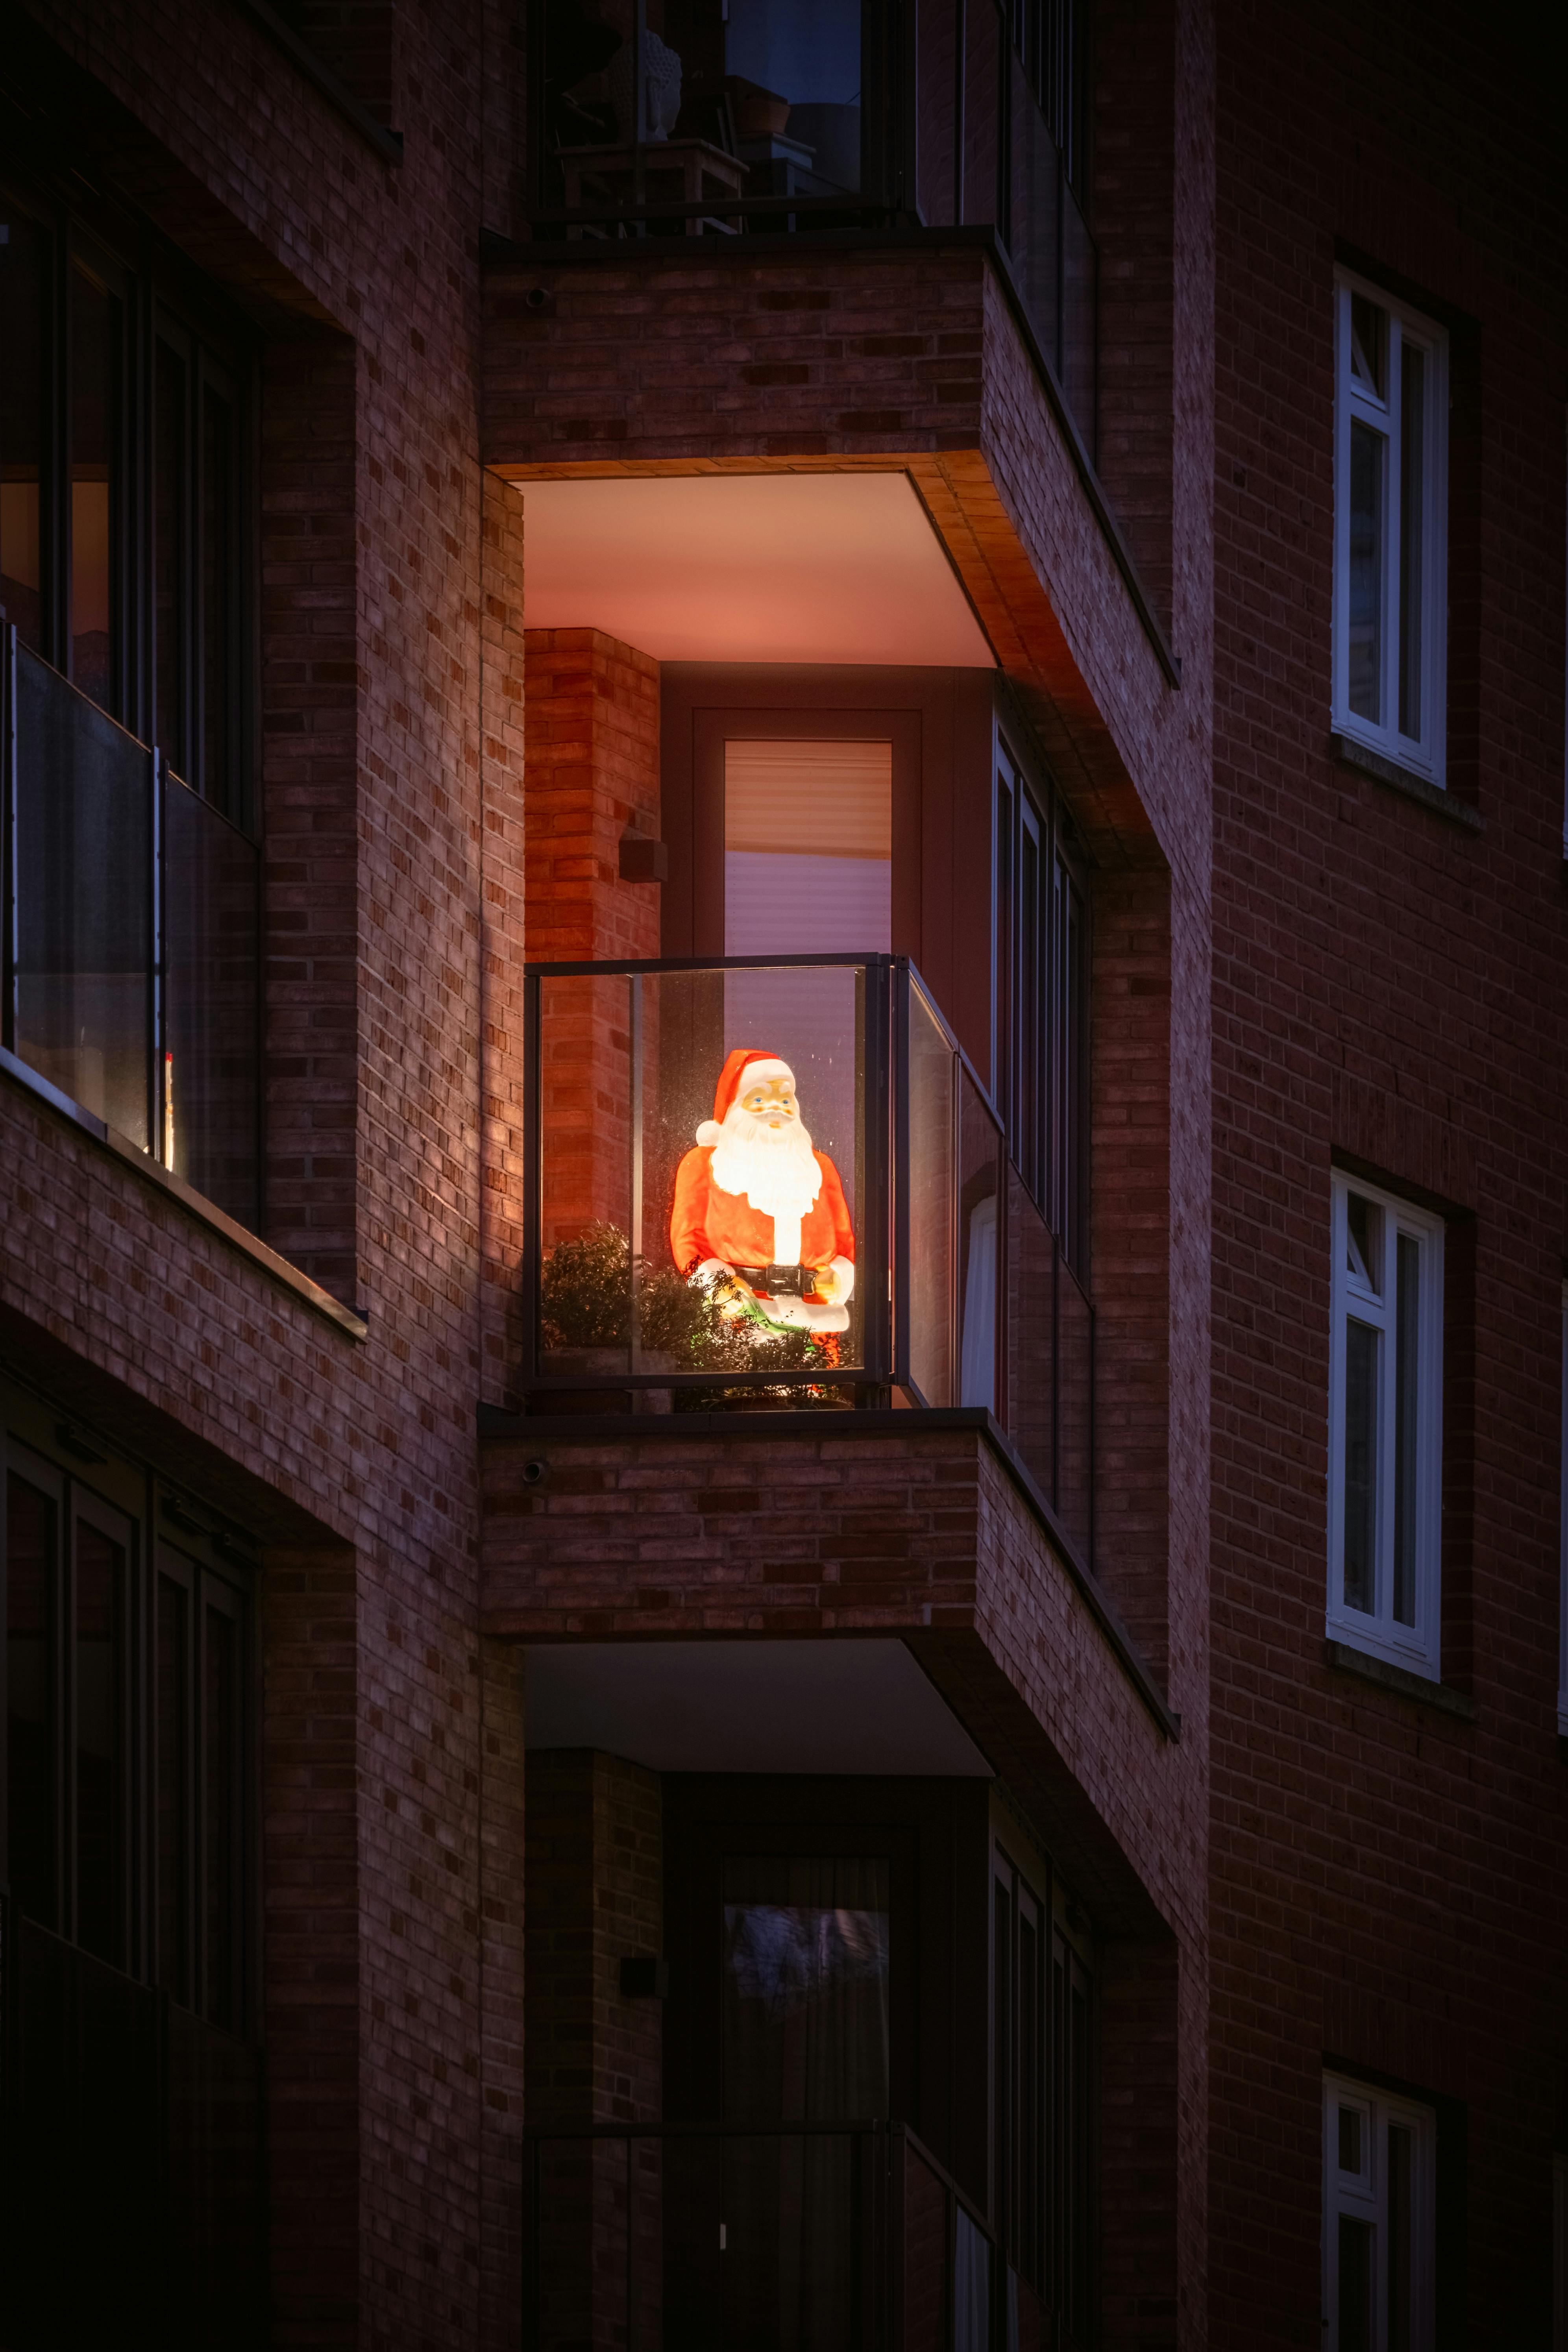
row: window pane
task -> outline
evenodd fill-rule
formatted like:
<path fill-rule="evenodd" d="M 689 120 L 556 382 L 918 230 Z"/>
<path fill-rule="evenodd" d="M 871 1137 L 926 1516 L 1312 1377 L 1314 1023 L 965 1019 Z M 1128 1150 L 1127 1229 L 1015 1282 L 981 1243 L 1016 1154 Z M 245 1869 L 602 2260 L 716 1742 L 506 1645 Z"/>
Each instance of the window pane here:
<path fill-rule="evenodd" d="M 1383 1290 L 1382 1249 L 1382 1213 L 1376 1204 L 1356 1192 L 1347 1195 L 1347 1270 L 1379 1297 Z"/>
<path fill-rule="evenodd" d="M 1019 901 L 1017 919 L 1016 1028 L 1018 1057 L 1016 1107 L 1012 1140 L 1015 1158 L 1027 1186 L 1038 1196 L 1042 1179 L 1039 1146 L 1044 1092 L 1041 1065 L 1044 1054 L 1041 882 L 1039 838 L 1032 812 L 1025 809 L 1020 831 Z"/>
<path fill-rule="evenodd" d="M 203 1728 L 205 1927 L 207 2015 L 216 2023 L 231 2027 L 235 2023 L 236 1917 L 237 1824 L 236 1821 L 237 1721 L 237 1628 L 234 1620 L 210 1605 L 205 1612 Z"/>
<path fill-rule="evenodd" d="M 5 243 L 0 245 L 0 600 L 7 621 L 17 627 L 22 641 L 39 653 L 45 651 L 40 500 L 45 456 L 42 397 L 48 240 L 26 216 L 10 213 Z"/>
<path fill-rule="evenodd" d="M 1414 2136 L 1409 2127 L 1390 2124 L 1387 2135 L 1387 2190 L 1388 2194 L 1386 2312 L 1387 2315 L 1387 2352 L 1411 2352 L 1414 2291 L 1412 2224 Z"/>
<path fill-rule="evenodd" d="M 232 420 L 228 403 L 209 385 L 203 395 L 202 555 L 203 630 L 202 675 L 202 793 L 227 814 L 235 814 L 233 658 L 233 567 L 235 557 L 232 483 Z"/>
<path fill-rule="evenodd" d="M 156 349 L 154 487 L 155 526 L 156 681 L 155 740 L 178 774 L 189 775 L 184 709 L 184 661 L 187 622 L 185 523 L 186 370 L 179 355 L 160 341 Z"/>
<path fill-rule="evenodd" d="M 1356 380 L 1380 398 L 1384 397 L 1385 365 L 1387 343 L 1387 314 L 1366 296 L 1352 293 L 1352 369 Z"/>
<path fill-rule="evenodd" d="M 58 1563 L 55 1507 L 47 1496 L 13 1474 L 7 1480 L 7 1737 L 9 1867 L 12 1890 L 23 1911 L 44 1926 L 53 1927 L 57 1918 L 57 1743 L 55 1639 Z"/>
<path fill-rule="evenodd" d="M 124 1692 L 126 1653 L 126 1559 L 124 1549 L 93 1526 L 77 1522 L 75 1669 L 77 1887 L 77 1940 L 90 1952 L 119 1966 L 122 1957 L 122 1895 L 124 1880 Z"/>
<path fill-rule="evenodd" d="M 158 1579 L 156 1638 L 157 1899 L 159 1981 L 179 2001 L 188 2000 L 187 1966 L 188 1808 L 189 1609 L 186 1590 L 173 1578 Z"/>
<path fill-rule="evenodd" d="M 1351 425 L 1349 588 L 1349 707 L 1354 714 L 1374 724 L 1381 723 L 1382 632 L 1384 436 L 1357 420 Z"/>
<path fill-rule="evenodd" d="M 1344 1454 L 1343 1580 L 1345 1607 L 1374 1614 L 1375 1588 L 1377 1388 L 1379 1332 L 1361 1321 L 1348 1318 L 1346 1330 L 1346 1373 Z"/>
<path fill-rule="evenodd" d="M 1372 2223 L 1342 2213 L 1338 2221 L 1338 2352 L 1373 2352 L 1373 2229 Z"/>
<path fill-rule="evenodd" d="M 1015 2208 L 1016 2214 L 1016 2261 L 1024 2276 L 1037 2286 L 1042 2283 L 1043 2165 L 1042 2135 L 1043 2055 L 1039 2031 L 1041 1969 L 1040 1939 L 1032 1912 L 1022 1903 L 1019 1908 L 1016 2004 L 1016 2125 L 1015 2138 L 1017 2171 Z"/>
<path fill-rule="evenodd" d="M 117 716 L 115 649 L 119 627 L 119 482 L 121 307 L 117 298 L 77 268 L 71 281 L 71 676 L 80 690 Z"/>
<path fill-rule="evenodd" d="M 1342 2172 L 1359 2176 L 1363 2169 L 1363 2116 L 1356 2108 L 1341 2105 L 1338 2108 L 1338 2168 Z"/>
<path fill-rule="evenodd" d="M 730 741 L 725 748 L 726 954 L 887 953 L 891 951 L 891 744 L 888 741 Z"/>
<path fill-rule="evenodd" d="M 731 0 L 720 13 L 723 26 L 723 70 L 736 94 L 740 154 L 751 166 L 749 187 L 758 194 L 831 194 L 861 187 L 861 110 L 860 10 L 839 0 Z M 784 118 L 757 105 L 771 94 L 788 102 Z M 612 60 L 608 77 L 613 96 L 617 90 L 616 62 Z"/>
<path fill-rule="evenodd" d="M 877 2117 L 889 2112 L 889 2056 L 888 2008 L 889 1950 L 889 1864 L 881 1858 L 781 1857 L 727 1860 L 724 1865 L 722 2042 L 724 2114 L 730 2118 L 758 2123 Z"/>
<path fill-rule="evenodd" d="M 1405 737 L 1418 740 L 1423 731 L 1424 534 L 1426 459 L 1426 356 L 1418 348 L 1404 342 L 1401 356 L 1402 379 L 1400 468 L 1399 730 Z"/>
<path fill-rule="evenodd" d="M 1420 1248 L 1414 1237 L 1401 1234 L 1397 1239 L 1396 1307 L 1394 1616 L 1399 1623 L 1414 1626 L 1415 1619 L 1419 1374 L 1418 1370 Z"/>

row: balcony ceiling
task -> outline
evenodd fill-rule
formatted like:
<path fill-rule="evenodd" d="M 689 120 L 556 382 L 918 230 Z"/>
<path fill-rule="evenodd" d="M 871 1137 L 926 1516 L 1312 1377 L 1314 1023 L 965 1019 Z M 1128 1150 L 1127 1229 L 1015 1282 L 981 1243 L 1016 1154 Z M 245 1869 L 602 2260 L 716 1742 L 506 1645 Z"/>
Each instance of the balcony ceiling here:
<path fill-rule="evenodd" d="M 519 486 L 525 515 L 525 622 L 529 628 L 595 628 L 660 660 L 994 667 L 993 651 L 907 474 L 897 471 L 530 480 Z"/>
<path fill-rule="evenodd" d="M 658 1770 L 990 1777 L 991 1767 L 904 1644 L 894 1638 L 637 1642 L 533 1646 L 528 1653 L 526 1737 L 530 1748 L 594 1748 Z"/>

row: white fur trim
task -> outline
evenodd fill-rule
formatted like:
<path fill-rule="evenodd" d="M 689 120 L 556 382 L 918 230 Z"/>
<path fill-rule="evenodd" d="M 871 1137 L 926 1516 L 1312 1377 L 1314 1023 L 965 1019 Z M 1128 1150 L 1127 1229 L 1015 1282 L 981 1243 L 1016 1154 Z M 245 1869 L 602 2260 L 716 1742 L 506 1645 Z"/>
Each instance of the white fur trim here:
<path fill-rule="evenodd" d="M 794 1080 L 794 1072 L 786 1063 L 776 1057 L 757 1058 L 746 1064 L 741 1073 L 736 1090 L 737 1098 L 749 1084 L 784 1077 Z"/>
<path fill-rule="evenodd" d="M 856 1273 L 854 1262 L 840 1256 L 835 1256 L 830 1262 L 831 1269 L 838 1280 L 840 1301 L 847 1301 L 854 1295 Z"/>
<path fill-rule="evenodd" d="M 719 1142 L 723 1131 L 722 1127 L 709 1118 L 700 1123 L 696 1130 L 696 1142 L 700 1147 L 711 1148 Z"/>

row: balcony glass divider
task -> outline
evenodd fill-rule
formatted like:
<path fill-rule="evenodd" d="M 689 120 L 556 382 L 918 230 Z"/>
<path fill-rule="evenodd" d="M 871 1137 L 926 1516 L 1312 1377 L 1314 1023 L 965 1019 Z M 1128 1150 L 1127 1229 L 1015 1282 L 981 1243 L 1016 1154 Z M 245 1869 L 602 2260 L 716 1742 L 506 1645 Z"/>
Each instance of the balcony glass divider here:
<path fill-rule="evenodd" d="M 1 1044 L 69 1103 L 113 1129 L 250 1229 L 259 1224 L 259 851 L 256 844 L 175 776 L 157 748 L 142 743 L 25 646 L 10 625 L 3 630 L 5 911 Z"/>
<path fill-rule="evenodd" d="M 527 1124 L 522 1386 L 534 1411 L 658 1412 L 732 1408 L 741 1398 L 802 1411 L 883 1402 L 892 1391 L 915 1408 L 985 1407 L 992 1414 L 1085 1558 L 1091 1543 L 1094 1314 L 1062 1245 L 1010 1160 L 998 1110 L 918 971 L 903 958 L 872 956 L 533 965 L 525 971 Z"/>

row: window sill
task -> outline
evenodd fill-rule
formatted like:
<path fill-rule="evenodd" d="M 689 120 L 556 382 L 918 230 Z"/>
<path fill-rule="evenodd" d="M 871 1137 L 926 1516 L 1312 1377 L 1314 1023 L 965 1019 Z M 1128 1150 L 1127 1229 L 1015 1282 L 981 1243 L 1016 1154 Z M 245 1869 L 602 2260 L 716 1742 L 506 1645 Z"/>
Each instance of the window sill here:
<path fill-rule="evenodd" d="M 1484 829 L 1482 817 L 1473 806 L 1393 760 L 1336 730 L 1330 736 L 1331 751 L 1341 763 L 1353 768 L 1469 832 L 1479 833 Z"/>
<path fill-rule="evenodd" d="M 1474 1700 L 1465 1694 L 1331 1637 L 1325 1641 L 1325 1661 L 1331 1668 L 1426 1705 L 1464 1721 L 1474 1722 L 1477 1711 Z"/>
<path fill-rule="evenodd" d="M 300 72 L 333 107 L 377 152 L 385 164 L 397 165 L 404 162 L 405 143 L 402 132 L 389 129 L 366 109 L 267 0 L 238 0 L 239 6 L 293 62 Z"/>
<path fill-rule="evenodd" d="M 353 1339 L 363 1341 L 369 1335 L 366 1318 L 349 1308 L 176 1174 L 160 1165 L 140 1147 L 61 1092 L 12 1053 L 0 1047 L 0 1069 L 29 1093 L 98 1141 L 133 1173 L 176 1201 L 189 1214 L 216 1232 L 299 1298 Z"/>

